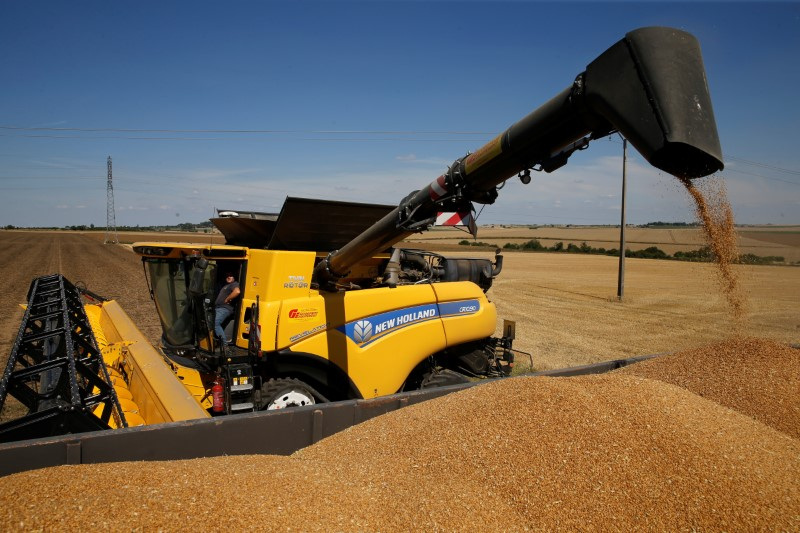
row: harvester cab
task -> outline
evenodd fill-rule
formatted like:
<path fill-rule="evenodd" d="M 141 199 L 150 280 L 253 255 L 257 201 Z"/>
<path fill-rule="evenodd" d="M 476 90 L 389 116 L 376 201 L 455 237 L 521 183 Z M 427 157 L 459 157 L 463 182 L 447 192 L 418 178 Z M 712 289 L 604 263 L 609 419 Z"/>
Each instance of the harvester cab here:
<path fill-rule="evenodd" d="M 223 276 L 230 272 L 238 279 L 244 267 L 244 260 L 229 260 L 224 255 L 234 253 L 244 254 L 244 250 L 227 247 L 216 247 L 216 252 L 223 257 L 204 255 L 197 247 L 164 247 L 154 243 L 149 246 L 141 246 L 136 249 L 144 256 L 145 274 L 152 299 L 155 305 L 162 328 L 162 345 L 172 354 L 180 356 L 186 354 L 193 356 L 195 352 L 212 353 L 222 346 L 214 334 L 214 301 L 224 282 Z M 236 326 L 231 320 L 227 327 Z"/>

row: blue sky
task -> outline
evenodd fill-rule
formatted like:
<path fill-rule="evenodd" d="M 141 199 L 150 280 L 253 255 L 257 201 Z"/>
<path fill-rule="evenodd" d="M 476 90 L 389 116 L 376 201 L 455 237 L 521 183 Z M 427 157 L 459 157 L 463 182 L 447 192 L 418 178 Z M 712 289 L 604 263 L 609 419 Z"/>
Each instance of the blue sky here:
<path fill-rule="evenodd" d="M 634 28 L 653 25 L 673 26 L 693 33 L 701 43 L 726 165 L 723 176 L 738 223 L 800 224 L 800 155 L 795 130 L 800 121 L 800 3 L 514 2 L 208 2 L 6 1 L 0 5 L 0 226 L 106 225 L 106 158 L 111 155 L 117 225 L 154 225 L 204 221 L 218 208 L 277 212 L 286 195 L 392 204 L 436 178 L 455 159 L 479 147 L 569 85 L 588 63 Z M 478 223 L 533 224 L 616 224 L 619 220 L 622 144 L 618 137 L 598 140 L 553 174 L 535 173 L 530 186 L 511 179 L 494 205 L 484 208 Z M 690 200 L 674 178 L 654 170 L 634 150 L 628 150 L 628 222 L 691 221 L 694 217 Z"/>

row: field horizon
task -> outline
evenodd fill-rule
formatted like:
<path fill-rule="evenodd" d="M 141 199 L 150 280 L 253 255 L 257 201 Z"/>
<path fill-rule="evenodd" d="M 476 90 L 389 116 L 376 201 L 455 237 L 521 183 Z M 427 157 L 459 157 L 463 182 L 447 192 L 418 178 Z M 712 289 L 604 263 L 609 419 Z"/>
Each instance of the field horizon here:
<path fill-rule="evenodd" d="M 501 248 L 507 244 L 521 245 L 535 238 L 544 246 L 550 248 L 561 241 L 565 248 L 570 244 L 578 246 L 584 243 L 594 248 L 619 249 L 620 239 L 619 225 L 491 225 L 478 226 L 478 236 L 474 238 L 462 228 L 448 227 L 435 227 L 422 234 L 416 234 L 406 239 L 406 243 L 430 248 L 437 247 L 443 250 L 459 250 L 452 245 L 459 245 L 460 241 L 482 242 L 488 245 Z M 800 225 L 741 225 L 735 226 L 740 254 L 753 254 L 761 257 L 774 256 L 783 257 L 787 264 L 800 264 Z M 625 248 L 635 251 L 655 246 L 671 256 L 678 252 L 689 252 L 697 250 L 706 245 L 702 230 L 699 226 L 680 225 L 657 227 L 626 225 Z M 120 242 L 129 244 L 144 240 L 167 241 L 185 240 L 191 242 L 224 243 L 224 237 L 217 230 L 190 232 L 175 230 L 153 231 L 145 230 L 139 231 L 119 230 L 118 234 Z M 100 228 L 81 230 L 38 228 L 16 228 L 0 230 L 10 232 L 45 232 L 85 234 L 95 239 L 104 240 L 105 230 Z"/>
<path fill-rule="evenodd" d="M 617 299 L 618 257 L 578 254 L 504 252 L 504 267 L 487 296 L 497 304 L 499 322 L 506 318 L 518 321 L 516 349 L 535 354 L 534 370 L 547 370 L 619 358 L 678 350 L 724 339 L 735 330 L 740 334 L 769 338 L 788 343 L 800 342 L 800 319 L 796 312 L 800 291 L 800 269 L 777 266 L 734 265 L 750 306 L 743 324 L 734 324 L 717 282 L 715 264 L 627 258 L 623 301 Z M 0 241 L 15 259 L 0 268 L 10 288 L 1 300 L 7 311 L 0 323 L 0 358 L 6 358 L 23 313 L 17 305 L 23 303 L 32 277 L 59 272 L 74 282 L 81 281 L 97 293 L 117 300 L 154 345 L 160 339 L 160 326 L 147 290 L 139 258 L 130 251 L 130 245 L 103 245 L 103 232 L 34 231 L 0 230 Z M 413 243 L 434 250 L 443 246 L 447 255 L 493 258 L 493 248 L 457 246 L 445 241 L 462 239 L 443 235 L 444 230 L 433 230 L 427 240 L 416 235 Z M 119 239 L 225 243 L 221 235 L 186 233 L 138 233 L 121 235 Z M 494 234 L 505 240 L 507 228 L 495 228 Z M 783 248 L 799 248 L 782 243 Z"/>

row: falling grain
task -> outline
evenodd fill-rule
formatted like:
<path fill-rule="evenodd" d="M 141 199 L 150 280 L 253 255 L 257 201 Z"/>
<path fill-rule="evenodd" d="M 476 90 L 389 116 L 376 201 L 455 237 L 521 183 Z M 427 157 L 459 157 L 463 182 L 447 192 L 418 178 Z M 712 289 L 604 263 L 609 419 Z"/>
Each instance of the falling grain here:
<path fill-rule="evenodd" d="M 746 314 L 746 300 L 739 283 L 738 276 L 732 265 L 739 260 L 738 245 L 733 212 L 727 197 L 725 186 L 721 179 L 714 177 L 704 179 L 703 183 L 705 191 L 694 185 L 694 181 L 687 179 L 680 179 L 695 202 L 697 216 L 702 225 L 703 233 L 717 265 L 719 284 L 738 329 L 740 329 Z"/>

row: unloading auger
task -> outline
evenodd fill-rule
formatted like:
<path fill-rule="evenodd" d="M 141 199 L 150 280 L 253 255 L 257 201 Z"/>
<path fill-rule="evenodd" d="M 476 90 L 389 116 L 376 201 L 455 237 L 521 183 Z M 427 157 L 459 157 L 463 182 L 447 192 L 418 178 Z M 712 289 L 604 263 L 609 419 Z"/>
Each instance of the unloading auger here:
<path fill-rule="evenodd" d="M 415 233 L 429 229 L 440 212 L 471 212 L 473 203 L 492 204 L 497 196 L 497 186 L 518 174 L 524 183 L 530 182 L 530 170 L 551 172 L 566 164 L 571 154 L 588 146 L 589 142 L 618 131 L 655 167 L 678 177 L 691 179 L 708 175 L 723 168 L 722 156 L 699 44 L 691 34 L 672 28 L 650 27 L 632 31 L 587 66 L 586 70 L 577 76 L 572 85 L 474 152 L 458 159 L 440 176 L 423 189 L 409 194 L 395 209 L 340 249 L 332 252 L 314 269 L 314 279 L 324 287 L 347 275 L 351 268 L 363 259 L 388 248 Z"/>

